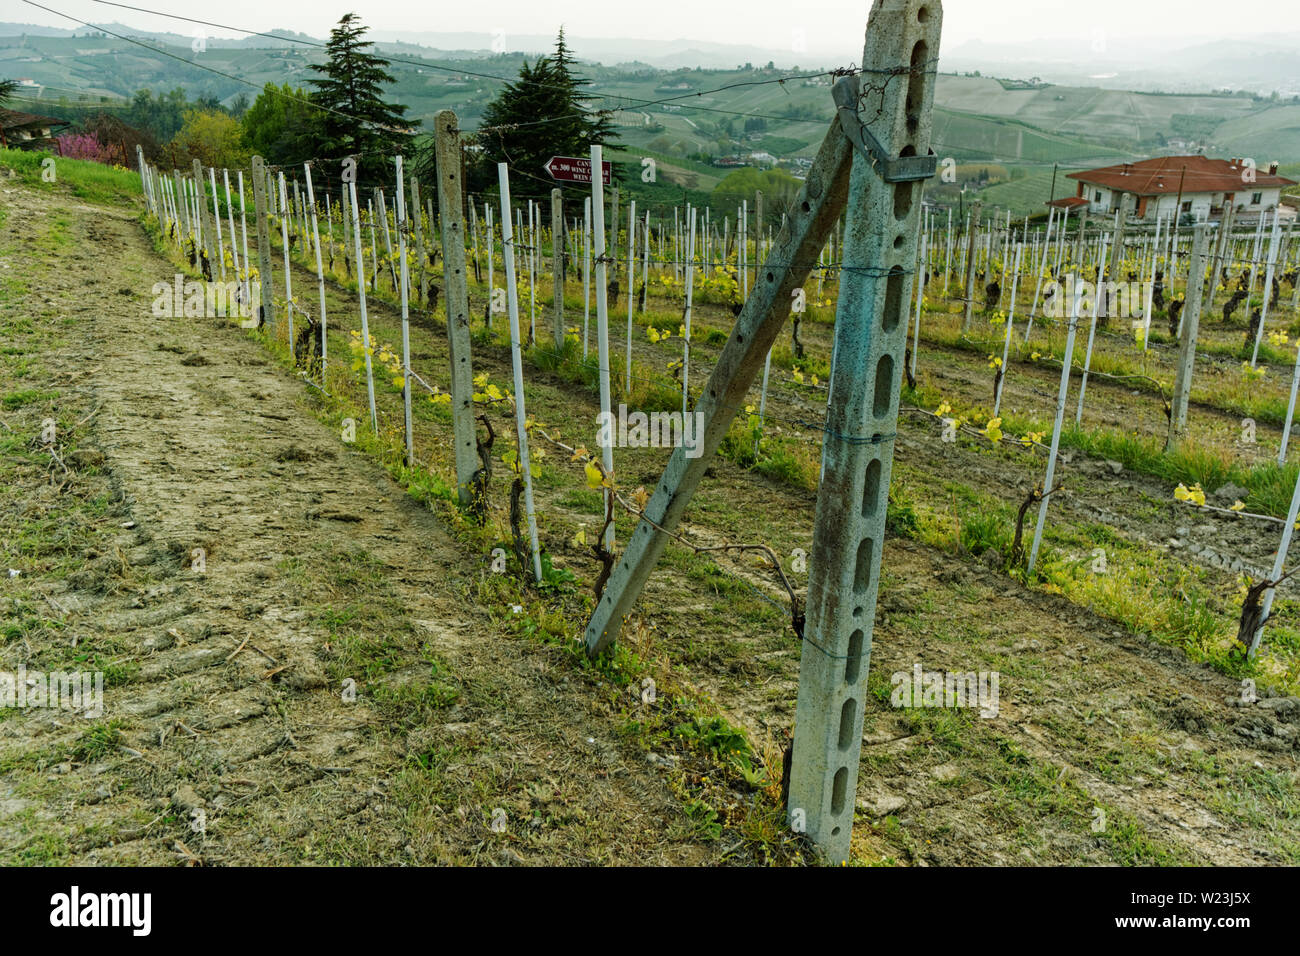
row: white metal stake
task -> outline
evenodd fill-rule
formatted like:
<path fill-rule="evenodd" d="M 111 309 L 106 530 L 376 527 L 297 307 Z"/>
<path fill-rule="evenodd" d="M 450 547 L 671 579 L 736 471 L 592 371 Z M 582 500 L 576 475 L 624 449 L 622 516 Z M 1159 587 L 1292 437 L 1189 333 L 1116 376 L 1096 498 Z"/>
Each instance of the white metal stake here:
<path fill-rule="evenodd" d="M 538 232 L 535 221 L 533 200 L 528 200 L 528 207 L 528 235 L 529 247 L 526 251 L 529 271 L 529 279 L 530 305 L 528 343 L 530 347 L 535 341 L 535 314 L 536 310 L 535 293 L 535 252 L 538 246 Z"/>
<path fill-rule="evenodd" d="M 1151 268 L 1150 277 L 1147 282 L 1147 294 L 1143 317 L 1143 352 L 1147 353 L 1151 326 L 1155 277 L 1161 229 L 1161 219 L 1157 213 L 1156 227 L 1152 247 Z"/>
<path fill-rule="evenodd" d="M 362 326 L 362 346 L 366 375 L 369 408 L 374 434 L 378 437 L 377 415 L 371 355 L 371 343 L 368 329 L 363 260 L 363 249 L 357 193 L 355 181 L 349 184 L 356 255 L 356 262 L 361 265 L 361 274 L 357 283 L 358 289 L 360 314 Z"/>
<path fill-rule="evenodd" d="M 231 245 L 232 261 L 236 282 L 239 278 L 240 268 L 240 257 L 233 220 L 233 205 L 229 180 L 228 171 L 223 168 L 223 182 L 227 205 L 227 220 Z"/>
<path fill-rule="evenodd" d="M 1300 518 L 1300 474 L 1298 474 L 1282 535 L 1269 580 L 1278 581 L 1283 573 L 1297 519 Z M 1253 658 L 1261 642 L 1264 627 L 1270 615 L 1276 588 L 1267 588 L 1261 603 L 1262 612 L 1258 628 L 1251 637 L 1251 641 L 1247 651 L 1247 659 Z"/>
<path fill-rule="evenodd" d="M 406 236 L 407 228 L 404 187 L 403 156 L 397 155 L 395 161 L 397 199 L 396 222 L 400 268 L 400 294 L 402 333 L 404 422 L 407 466 L 412 468 L 415 463 L 413 444 L 412 409 L 412 380 L 410 362 L 409 327 L 409 274 L 406 250 Z M 316 242 L 318 270 L 320 261 L 319 246 Z M 522 407 L 522 390 L 519 391 L 519 403 Z M 452 304 L 448 301 L 449 323 Z M 324 299 L 322 279 L 322 307 Z"/>
<path fill-rule="evenodd" d="M 595 287 L 597 322 L 599 381 L 602 422 L 611 422 L 610 360 L 608 324 L 606 241 L 604 214 L 603 176 L 598 173 L 603 169 L 602 148 L 599 144 L 591 147 L 592 190 L 591 204 L 595 267 Z M 613 472 L 613 444 L 612 440 L 601 444 L 602 464 L 607 474 Z M 614 545 L 614 525 L 612 521 L 606 532 L 605 548 L 612 552 Z M 611 489 L 604 488 L 605 508 L 610 509 Z M 612 432 L 612 427 L 601 431 Z"/>
<path fill-rule="evenodd" d="M 311 173 L 311 162 L 304 163 L 308 205 L 311 207 L 311 224 L 318 280 L 320 357 L 321 361 L 321 381 L 324 386 L 327 357 L 327 330 L 325 286 L 315 198 Z"/>
<path fill-rule="evenodd" d="M 1000 373 L 995 398 L 993 417 L 997 418 L 1000 413 L 1000 404 L 1008 368 L 1007 364 L 1009 349 L 1013 334 L 1016 294 L 1022 257 L 1023 243 L 1016 243 L 1015 262 L 1012 274 L 1011 296 L 1008 316 L 1006 322 L 1006 328 Z M 915 348 L 912 355 L 915 357 Z"/>
<path fill-rule="evenodd" d="M 1080 424 L 1094 342 L 1100 301 L 1102 294 L 1102 283 L 1099 282 L 1093 298 L 1090 319 L 1090 326 L 1082 375 L 1076 415 L 1076 424 Z M 1105 260 L 1105 244 L 1103 244 L 1102 262 Z"/>
<path fill-rule="evenodd" d="M 256 308 L 251 298 L 251 260 L 249 260 L 243 175 L 241 169 L 237 173 L 238 191 L 241 209 L 241 241 L 243 257 L 245 290 L 245 301 L 249 302 L 251 307 Z"/>
<path fill-rule="evenodd" d="M 1049 209 L 1049 216 L 1043 248 L 1043 252 L 1039 267 L 1034 296 L 1029 315 L 1026 333 L 1026 342 L 1031 334 L 1033 321 L 1035 315 L 1043 280 L 1043 274 L 1046 270 L 1048 254 L 1052 232 L 1054 209 Z"/>
<path fill-rule="evenodd" d="M 1062 430 L 1077 323 L 1082 292 L 1082 282 L 1076 284 L 1068 328 L 1059 390 L 1054 429 L 1044 482 L 1039 512 L 1027 567 L 1028 573 L 1032 574 L 1038 555 L 1048 507 Z"/>
<path fill-rule="evenodd" d="M 918 277 L 913 335 L 913 343 L 911 351 L 910 374 L 914 380 L 916 372 L 919 348 L 919 331 L 921 322 L 923 301 L 925 291 L 927 270 L 926 259 L 929 238 L 927 233 L 923 233 L 921 237 L 921 266 Z"/>
<path fill-rule="evenodd" d="M 491 205 L 485 204 L 486 241 L 488 268 L 488 313 L 487 324 L 490 329 L 491 317 L 495 295 L 494 276 L 495 237 L 493 223 L 493 211 Z"/>
<path fill-rule="evenodd" d="M 631 393 L 633 341 L 634 286 L 634 272 L 636 237 L 635 199 L 629 201 L 629 213 L 627 275 L 627 328 L 625 393 Z"/>
<path fill-rule="evenodd" d="M 293 301 L 291 292 L 290 255 L 288 239 L 288 217 L 286 207 L 287 202 L 285 177 L 282 171 L 279 175 L 279 189 L 281 209 L 282 242 L 283 246 L 285 294 L 288 325 L 290 359 L 294 360 L 294 353 L 295 341 L 294 336 Z"/>
<path fill-rule="evenodd" d="M 535 580 L 540 583 L 543 578 L 533 500 L 525 405 L 517 289 L 515 282 L 515 267 L 513 225 L 509 217 L 510 201 L 508 167 L 506 163 L 498 163 L 498 172 L 503 234 L 503 255 L 506 277 L 516 418 L 516 429 L 519 448 L 519 465 L 524 487 L 525 511 L 529 534 Z M 601 166 L 593 163 L 593 170 L 601 170 Z"/>
<path fill-rule="evenodd" d="M 371 289 L 377 291 L 379 270 L 377 255 L 376 231 L 374 211 L 372 201 L 368 199 L 367 210 L 370 232 L 373 271 L 371 279 Z"/>
<path fill-rule="evenodd" d="M 651 237 L 651 222 L 649 210 L 647 210 L 645 215 L 644 230 L 642 282 L 643 298 L 643 311 L 648 311 L 649 288 L 648 283 L 648 266 L 650 257 Z"/>
<path fill-rule="evenodd" d="M 1294 367 L 1287 412 L 1285 419 L 1277 462 L 1280 466 L 1285 464 L 1290 435 L 1297 398 L 1297 390 L 1300 385 L 1300 348 L 1298 348 Z"/>
<path fill-rule="evenodd" d="M 583 358 L 587 358 L 589 350 L 590 288 L 590 279 L 592 244 L 592 204 L 591 197 L 586 197 L 584 201 L 584 213 L 583 230 L 584 242 L 583 265 L 584 315 L 583 322 Z"/>
<path fill-rule="evenodd" d="M 1265 324 L 1267 319 L 1273 279 L 1281 236 L 1280 224 L 1275 212 L 1264 281 L 1263 298 L 1261 309 L 1261 316 L 1256 333 L 1251 363 L 1251 368 L 1255 367 Z"/>
<path fill-rule="evenodd" d="M 215 223 L 215 228 L 218 244 L 217 257 L 219 265 L 219 273 L 223 282 L 225 278 L 224 247 L 222 225 L 219 207 L 219 198 L 215 178 L 215 167 L 209 167 L 209 175 L 212 193 L 213 216 Z"/>
<path fill-rule="evenodd" d="M 683 343 L 682 394 L 683 422 L 688 411 L 688 386 L 693 292 L 693 269 L 688 269 L 686 277 L 685 292 L 685 310 L 684 314 L 685 332 Z M 688 218 L 687 258 L 690 262 L 694 257 L 696 229 L 696 209 L 691 209 Z"/>

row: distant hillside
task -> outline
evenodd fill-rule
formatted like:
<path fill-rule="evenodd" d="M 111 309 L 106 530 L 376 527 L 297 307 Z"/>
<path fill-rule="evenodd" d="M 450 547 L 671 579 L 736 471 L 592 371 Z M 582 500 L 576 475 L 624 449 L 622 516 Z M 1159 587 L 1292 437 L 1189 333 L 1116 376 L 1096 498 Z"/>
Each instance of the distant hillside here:
<path fill-rule="evenodd" d="M 1168 94 L 1046 83 L 1019 70 L 1017 80 L 941 72 L 936 86 L 934 150 L 963 163 L 996 163 L 1018 168 L 1013 181 L 987 187 L 987 201 L 1019 211 L 1040 208 L 1051 188 L 1041 177 L 1053 162 L 1078 168 L 1162 153 L 1204 150 L 1211 155 L 1248 155 L 1260 163 L 1300 161 L 1300 103 L 1233 92 Z M 589 58 L 616 49 L 616 41 L 574 41 L 600 105 L 614 110 L 623 147 L 678 163 L 674 170 L 696 168 L 699 188 L 715 181 L 697 161 L 719 156 L 765 151 L 788 163 L 813 156 L 833 115 L 827 76 L 772 82 L 788 74 L 753 61 L 751 68 L 662 69 L 645 62 L 660 57 L 665 45 L 643 43 L 641 62 L 606 66 Z M 112 106 L 144 88 L 160 91 L 183 87 L 192 99 L 209 95 L 229 105 L 240 93 L 252 98 L 265 82 L 306 84 L 323 51 L 288 39 L 297 35 L 275 30 L 277 38 L 209 39 L 200 54 L 182 34 L 144 34 L 116 24 L 107 28 L 139 39 L 136 44 L 107 35 L 0 23 L 0 76 L 31 78 L 43 89 L 20 93 L 19 107 L 37 110 L 50 103 Z M 506 77 L 513 80 L 527 52 L 492 53 L 473 46 L 492 42 L 488 34 L 407 34 L 402 42 L 378 44 L 386 56 L 395 57 L 393 94 L 426 129 L 437 109 L 456 109 L 465 129 L 472 129 Z M 762 52 L 711 43 L 710 54 L 725 58 Z M 420 38 L 468 48 L 453 54 L 419 45 Z M 1197 50 L 1202 62 L 1237 48 L 1211 46 Z M 545 37 L 514 39 L 540 50 L 550 45 Z"/>

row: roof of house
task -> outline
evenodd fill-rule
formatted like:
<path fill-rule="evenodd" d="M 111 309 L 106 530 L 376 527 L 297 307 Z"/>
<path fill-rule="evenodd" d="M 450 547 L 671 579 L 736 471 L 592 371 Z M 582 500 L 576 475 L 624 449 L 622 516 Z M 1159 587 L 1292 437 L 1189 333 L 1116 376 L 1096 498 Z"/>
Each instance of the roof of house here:
<path fill-rule="evenodd" d="M 1252 189 L 1297 185 L 1295 181 L 1256 169 L 1253 183 L 1243 180 L 1243 171 L 1247 168 L 1240 159 L 1215 159 L 1199 155 L 1159 157 L 1129 164 L 1121 164 L 1067 174 L 1067 178 L 1142 196 L 1152 196 L 1182 193 L 1234 192 Z"/>
<path fill-rule="evenodd" d="M 1077 196 L 1070 196 L 1048 201 L 1046 205 L 1057 208 L 1076 208 L 1080 206 L 1089 205 L 1088 199 Z"/>
<path fill-rule="evenodd" d="M 16 129 L 31 126 L 50 127 L 71 125 L 66 121 L 51 117 L 0 108 L 0 128 L 7 129 Z"/>

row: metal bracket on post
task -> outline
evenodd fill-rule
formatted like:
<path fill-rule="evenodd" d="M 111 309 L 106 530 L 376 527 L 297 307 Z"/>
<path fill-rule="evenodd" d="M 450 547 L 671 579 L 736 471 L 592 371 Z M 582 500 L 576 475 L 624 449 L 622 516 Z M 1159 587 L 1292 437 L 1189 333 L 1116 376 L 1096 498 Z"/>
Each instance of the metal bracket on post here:
<path fill-rule="evenodd" d="M 931 149 L 924 157 L 914 155 L 894 157 L 880 144 L 867 125 L 863 124 L 859 115 L 860 82 L 857 75 L 847 75 L 837 80 L 831 89 L 841 127 L 850 142 L 870 163 L 873 170 L 886 183 L 907 182 L 932 178 L 937 172 L 937 157 Z"/>

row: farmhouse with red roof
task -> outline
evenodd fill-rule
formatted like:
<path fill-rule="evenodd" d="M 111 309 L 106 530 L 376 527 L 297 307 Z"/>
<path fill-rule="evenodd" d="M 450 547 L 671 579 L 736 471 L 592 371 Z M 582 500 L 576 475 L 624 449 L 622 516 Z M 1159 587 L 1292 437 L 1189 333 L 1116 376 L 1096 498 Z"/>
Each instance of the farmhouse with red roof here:
<path fill-rule="evenodd" d="M 1138 219 L 1154 222 L 1158 218 L 1168 221 L 1178 209 L 1180 219 L 1188 217 L 1198 221 L 1220 219 L 1227 204 L 1235 205 L 1237 223 L 1279 210 L 1282 189 L 1295 185 L 1295 181 L 1277 175 L 1278 163 L 1272 163 L 1266 168 L 1256 168 L 1244 159 L 1214 159 L 1200 155 L 1161 157 L 1067 174 L 1067 178 L 1077 180 L 1077 192 L 1070 203 L 1081 207 L 1085 201 L 1090 213 L 1108 214 L 1117 209 L 1120 195 L 1131 194 L 1136 198 L 1129 212 Z M 1282 219 L 1295 212 L 1283 206 Z"/>

